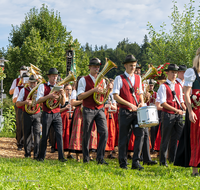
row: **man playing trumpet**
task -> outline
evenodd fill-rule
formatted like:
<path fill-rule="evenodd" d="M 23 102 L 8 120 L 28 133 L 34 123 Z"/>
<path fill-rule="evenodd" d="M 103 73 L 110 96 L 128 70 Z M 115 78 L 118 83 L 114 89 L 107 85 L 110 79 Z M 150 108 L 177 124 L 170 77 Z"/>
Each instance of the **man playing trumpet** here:
<path fill-rule="evenodd" d="M 61 98 L 61 104 L 64 105 L 65 103 L 65 96 L 64 91 L 65 90 L 61 89 L 55 93 L 55 92 L 50 93 L 51 90 L 56 84 L 58 76 L 58 70 L 55 68 L 51 68 L 48 73 L 47 75 L 49 80 L 48 83 L 42 84 L 39 86 L 36 101 L 37 99 L 37 104 L 42 103 L 43 103 L 43 108 L 42 106 L 43 111 L 42 118 L 42 138 L 40 146 L 39 156 L 38 161 L 43 161 L 46 155 L 47 141 L 49 130 L 51 125 L 53 126 L 56 136 L 57 145 L 58 149 L 58 157 L 61 162 L 67 161 L 64 157 L 63 152 L 62 131 L 62 121 L 60 113 L 60 107 L 57 107 L 53 109 L 48 108 L 46 102 L 49 99 L 53 99 L 55 102 L 59 97 L 60 94 Z"/>
<path fill-rule="evenodd" d="M 30 92 L 37 84 L 37 80 L 35 76 L 33 75 L 32 74 L 29 78 L 28 85 L 29 83 L 28 87 L 24 88 L 21 90 L 17 100 L 16 105 L 18 107 L 23 107 L 23 120 L 24 128 L 23 126 L 24 134 L 24 143 L 25 157 L 31 157 L 31 143 L 32 137 L 31 133 L 32 129 L 33 126 L 34 144 L 34 159 L 36 159 L 38 157 L 39 151 L 40 130 L 41 119 L 41 115 L 40 108 L 33 114 L 27 113 L 24 107 L 27 105 L 31 106 L 32 104 L 32 99 L 27 99 L 28 96 Z M 39 105 L 35 106 L 38 107 Z"/>
<path fill-rule="evenodd" d="M 127 55 L 123 63 L 125 68 L 125 73 L 116 77 L 114 83 L 113 94 L 114 98 L 118 103 L 120 108 L 119 113 L 119 142 L 118 146 L 119 150 L 119 163 L 121 168 L 127 169 L 127 155 L 128 145 L 131 133 L 133 132 L 135 136 L 134 149 L 134 154 L 132 160 L 132 169 L 138 169 L 140 170 L 144 168 L 139 164 L 139 160 L 142 148 L 144 135 L 144 130 L 138 126 L 137 115 L 137 111 L 138 107 L 142 107 L 144 104 L 143 97 L 143 93 L 141 81 L 141 76 L 134 74 L 136 67 L 137 62 L 136 58 L 132 55 Z M 128 82 L 129 82 L 133 90 L 134 88 L 134 95 L 130 88 Z"/>

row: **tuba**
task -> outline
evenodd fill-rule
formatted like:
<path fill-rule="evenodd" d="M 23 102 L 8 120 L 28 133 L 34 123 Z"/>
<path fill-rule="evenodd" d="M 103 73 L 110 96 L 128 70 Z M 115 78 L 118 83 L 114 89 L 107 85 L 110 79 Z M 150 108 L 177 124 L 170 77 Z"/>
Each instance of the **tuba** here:
<path fill-rule="evenodd" d="M 106 58 L 106 63 L 102 70 L 98 75 L 96 79 L 94 87 L 101 86 L 103 89 L 103 101 L 101 101 L 102 94 L 95 92 L 94 91 L 93 97 L 94 101 L 99 105 L 104 104 L 108 97 L 110 92 L 110 88 L 109 90 L 107 87 L 110 83 L 109 79 L 105 77 L 105 75 L 109 70 L 113 68 L 117 68 L 117 67 L 110 59 Z M 105 87 L 104 83 L 100 84 L 100 82 L 103 80 L 101 79 L 105 79 L 107 82 L 107 86 Z"/>
<path fill-rule="evenodd" d="M 37 90 L 40 84 L 46 83 L 45 79 L 42 77 L 40 72 L 41 70 L 32 64 L 30 62 L 30 67 L 27 67 L 28 72 L 30 76 L 32 75 L 36 76 L 39 82 L 29 93 L 27 97 L 27 99 L 32 100 L 32 104 L 30 105 L 25 105 L 25 111 L 29 114 L 33 114 L 37 112 L 39 108 L 39 106 L 37 106 L 36 101 L 37 94 Z M 28 84 L 25 84 L 24 88 L 28 87 Z"/>
<path fill-rule="evenodd" d="M 75 81 L 75 78 L 72 72 L 70 71 L 69 70 L 69 75 L 64 79 L 55 85 L 50 92 L 51 93 L 55 91 L 57 91 L 56 88 L 65 84 L 68 82 L 73 81 Z M 60 95 L 57 101 L 56 99 L 56 101 L 52 99 L 48 99 L 46 102 L 46 106 L 50 109 L 54 109 L 59 106 L 59 105 L 61 101 L 61 97 Z"/>
<path fill-rule="evenodd" d="M 36 100 L 37 94 L 37 90 L 40 84 L 46 83 L 45 79 L 42 79 L 29 93 L 27 97 L 27 99 L 32 100 L 32 104 L 30 105 L 25 105 L 25 111 L 29 114 L 33 114 L 37 112 L 40 106 L 37 107 Z"/>

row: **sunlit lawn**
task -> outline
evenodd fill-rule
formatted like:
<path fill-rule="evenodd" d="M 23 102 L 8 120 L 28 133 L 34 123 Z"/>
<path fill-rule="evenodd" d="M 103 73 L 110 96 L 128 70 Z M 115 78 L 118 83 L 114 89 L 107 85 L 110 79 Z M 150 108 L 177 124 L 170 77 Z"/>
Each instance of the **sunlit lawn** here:
<path fill-rule="evenodd" d="M 109 162 L 109 166 L 101 165 L 97 165 L 95 161 L 88 164 L 78 163 L 74 160 L 70 160 L 65 163 L 60 162 L 56 160 L 46 160 L 42 163 L 31 159 L 16 159 L 0 158 L 0 189 L 71 189 L 200 189 L 200 177 L 191 177 L 192 168 L 182 168 L 171 165 L 167 168 L 158 165 L 154 166 L 145 166 L 144 171 L 131 170 L 129 164 L 129 169 L 127 170 L 120 169 L 118 165 L 117 159 L 113 160 L 105 160 Z"/>

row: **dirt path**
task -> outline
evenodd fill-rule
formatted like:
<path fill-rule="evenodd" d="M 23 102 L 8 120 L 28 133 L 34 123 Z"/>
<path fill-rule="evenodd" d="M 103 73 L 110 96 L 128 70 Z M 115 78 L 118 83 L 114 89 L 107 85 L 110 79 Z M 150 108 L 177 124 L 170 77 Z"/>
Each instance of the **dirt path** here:
<path fill-rule="evenodd" d="M 24 149 L 21 150 L 23 151 L 19 151 L 17 150 L 16 139 L 14 138 L 9 138 L 1 137 L 0 140 L 0 157 L 13 158 L 13 157 L 18 158 L 24 158 Z M 50 153 L 50 146 L 47 146 L 46 159 L 58 159 L 58 154 L 57 150 L 55 153 Z M 112 155 L 114 155 L 117 158 L 118 155 L 117 148 L 115 149 L 116 153 Z M 153 157 L 157 157 L 157 154 L 154 154 L 150 156 Z M 96 153 L 93 153 L 93 157 L 95 158 L 96 157 Z M 65 156 L 66 158 L 67 156 L 67 152 L 64 152 Z M 108 153 L 106 151 L 105 156 L 106 158 L 108 154 Z M 75 154 L 73 153 L 72 154 L 75 158 Z M 31 156 L 32 158 L 33 156 L 33 151 Z M 80 154 L 81 159 L 82 158 L 82 154 Z"/>

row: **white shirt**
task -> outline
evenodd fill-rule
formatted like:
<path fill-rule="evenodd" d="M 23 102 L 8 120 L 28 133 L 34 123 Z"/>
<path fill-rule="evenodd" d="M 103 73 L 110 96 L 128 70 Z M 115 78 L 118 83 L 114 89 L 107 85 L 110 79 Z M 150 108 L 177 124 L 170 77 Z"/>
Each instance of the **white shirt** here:
<path fill-rule="evenodd" d="M 190 68 L 186 70 L 184 74 L 184 78 L 185 82 L 184 81 L 184 86 L 187 86 L 192 87 L 194 80 L 195 82 L 196 76 L 196 75 L 193 68 Z M 200 76 L 200 73 L 197 74 Z"/>
<path fill-rule="evenodd" d="M 22 88 L 17 99 L 17 103 L 19 101 L 21 101 L 19 102 L 24 101 L 25 92 L 25 88 Z M 33 90 L 30 88 L 29 86 L 30 90 Z"/>
<path fill-rule="evenodd" d="M 14 91 L 12 99 L 17 98 L 19 94 L 19 88 L 17 86 Z"/>
<path fill-rule="evenodd" d="M 108 100 L 110 100 L 112 104 L 116 104 L 117 103 L 115 99 L 114 101 L 113 92 L 111 92 L 108 97 Z M 111 96 L 111 97 L 110 98 L 110 96 Z"/>
<path fill-rule="evenodd" d="M 158 92 L 159 93 L 157 93 L 160 98 L 160 104 L 164 104 L 162 103 L 166 102 L 166 89 L 165 84 L 163 84 L 159 87 Z M 174 84 L 169 80 L 167 79 L 166 81 L 169 85 L 170 89 L 173 91 L 175 90 L 175 86 L 176 82 Z M 183 103 L 184 102 L 183 99 L 182 87 L 179 85 L 180 91 L 180 103 Z"/>
<path fill-rule="evenodd" d="M 76 100 L 76 94 L 77 94 L 76 90 L 73 90 L 71 94 L 71 100 Z"/>
<path fill-rule="evenodd" d="M 16 85 L 17 79 L 14 79 L 11 86 L 9 91 L 16 88 L 17 84 Z"/>
<path fill-rule="evenodd" d="M 184 85 L 184 80 L 183 82 L 180 78 L 176 78 L 176 80 L 180 83 L 183 88 Z"/>
<path fill-rule="evenodd" d="M 80 94 L 85 92 L 86 84 L 86 82 L 85 77 L 82 77 L 79 81 L 78 85 L 77 94 L 77 95 L 81 95 Z M 96 78 L 90 74 L 89 75 L 94 83 L 95 85 L 96 79 Z M 103 79 L 104 84 L 105 82 L 105 80 Z"/>
<path fill-rule="evenodd" d="M 122 79 L 120 75 L 118 75 L 115 79 L 114 81 L 113 94 L 120 94 L 120 89 L 122 88 L 123 84 Z M 128 77 L 126 78 L 129 78 L 133 86 L 135 85 L 135 77 L 134 73 L 131 77 L 125 70 L 124 74 Z M 141 78 L 139 75 L 140 79 L 139 90 L 139 94 L 142 94 L 143 92 L 142 87 Z"/>
<path fill-rule="evenodd" d="M 159 89 L 158 89 L 157 93 L 156 102 L 160 102 Z"/>

